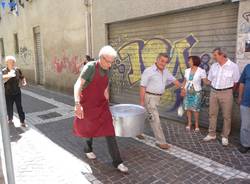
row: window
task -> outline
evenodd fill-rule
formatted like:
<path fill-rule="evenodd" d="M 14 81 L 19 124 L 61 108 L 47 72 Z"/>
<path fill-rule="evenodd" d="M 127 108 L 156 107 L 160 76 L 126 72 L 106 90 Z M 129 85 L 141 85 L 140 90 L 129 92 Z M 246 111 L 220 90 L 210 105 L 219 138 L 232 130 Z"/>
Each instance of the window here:
<path fill-rule="evenodd" d="M 18 34 L 16 34 L 18 33 L 14 34 L 14 44 L 15 54 L 19 54 L 19 47 Z"/>
<path fill-rule="evenodd" d="M 0 38 L 0 47 L 1 57 L 4 58 L 5 57 L 5 53 L 4 44 L 3 38 Z"/>

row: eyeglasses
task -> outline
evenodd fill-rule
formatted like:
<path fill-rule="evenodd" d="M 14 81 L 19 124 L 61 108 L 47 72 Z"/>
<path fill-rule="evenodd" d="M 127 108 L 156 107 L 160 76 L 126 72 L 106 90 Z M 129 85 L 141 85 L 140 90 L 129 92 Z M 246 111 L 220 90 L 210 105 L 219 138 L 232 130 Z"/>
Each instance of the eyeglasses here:
<path fill-rule="evenodd" d="M 103 56 L 102 58 L 106 61 L 104 62 L 106 62 L 110 64 L 111 64 L 115 61 L 114 60 L 113 58 L 111 61 L 107 59 Z"/>

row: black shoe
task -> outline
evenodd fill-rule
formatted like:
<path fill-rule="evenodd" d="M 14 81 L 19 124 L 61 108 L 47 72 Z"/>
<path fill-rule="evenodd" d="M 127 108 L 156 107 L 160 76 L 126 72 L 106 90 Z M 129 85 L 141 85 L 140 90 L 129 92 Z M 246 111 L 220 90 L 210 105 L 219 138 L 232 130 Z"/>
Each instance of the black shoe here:
<path fill-rule="evenodd" d="M 250 151 L 250 148 L 249 147 L 245 147 L 241 145 L 238 149 L 239 151 L 239 152 L 243 153 L 243 154 L 248 152 L 249 149 Z"/>

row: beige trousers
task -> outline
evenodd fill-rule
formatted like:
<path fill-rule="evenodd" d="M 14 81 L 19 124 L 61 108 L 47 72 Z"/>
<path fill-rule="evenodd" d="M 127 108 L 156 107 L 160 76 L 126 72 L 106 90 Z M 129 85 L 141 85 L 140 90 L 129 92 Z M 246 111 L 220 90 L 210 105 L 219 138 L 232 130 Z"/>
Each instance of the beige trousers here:
<path fill-rule="evenodd" d="M 209 104 L 209 134 L 210 136 L 214 136 L 216 135 L 217 119 L 219 108 L 221 108 L 223 116 L 223 124 L 222 137 L 228 138 L 229 135 L 231 130 L 231 117 L 233 102 L 233 94 L 232 89 L 227 90 L 223 91 L 216 91 L 212 89 L 211 90 Z"/>
<path fill-rule="evenodd" d="M 145 96 L 145 106 L 149 114 L 149 121 L 153 131 L 155 137 L 158 144 L 166 144 L 166 140 L 163 131 L 160 121 L 159 113 L 157 107 L 160 103 L 160 96 L 152 95 L 146 93 Z"/>

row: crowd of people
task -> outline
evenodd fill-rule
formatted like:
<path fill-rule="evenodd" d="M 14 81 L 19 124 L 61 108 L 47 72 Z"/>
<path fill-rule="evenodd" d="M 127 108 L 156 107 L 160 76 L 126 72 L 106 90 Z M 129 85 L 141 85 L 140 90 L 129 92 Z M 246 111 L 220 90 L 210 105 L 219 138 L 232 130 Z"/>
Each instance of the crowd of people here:
<path fill-rule="evenodd" d="M 183 104 L 187 117 L 186 131 L 192 131 L 192 115 L 194 115 L 194 131 L 199 133 L 199 113 L 201 109 L 201 102 L 203 85 L 207 85 L 211 88 L 209 104 L 209 125 L 208 134 L 202 141 L 211 141 L 216 139 L 216 128 L 219 109 L 221 109 L 223 117 L 223 128 L 221 134 L 222 145 L 226 147 L 229 143 L 228 139 L 231 129 L 231 120 L 233 104 L 233 91 L 237 88 L 239 93 L 237 101 L 240 106 L 241 116 L 241 126 L 240 137 L 241 145 L 239 149 L 240 153 L 246 153 L 250 148 L 250 64 L 247 65 L 241 75 L 238 65 L 229 59 L 226 52 L 223 48 L 215 48 L 212 52 L 213 58 L 216 62 L 212 65 L 207 75 L 206 71 L 200 67 L 201 61 L 198 56 L 189 56 L 188 67 L 185 71 L 183 83 L 176 79 L 167 69 L 167 65 L 170 61 L 170 57 L 165 53 L 159 53 L 154 64 L 150 67 L 145 69 L 141 77 L 140 90 L 140 104 L 147 109 L 149 116 L 149 121 L 156 139 L 156 145 L 162 149 L 168 149 L 172 147 L 167 142 L 161 124 L 158 109 L 162 95 L 165 91 L 166 86 L 172 83 L 181 90 L 181 95 L 184 99 Z M 98 137 L 106 137 L 109 152 L 113 160 L 113 164 L 120 172 L 128 172 L 128 168 L 123 163 L 116 140 L 112 117 L 109 107 L 109 79 L 112 75 L 110 69 L 117 56 L 117 52 L 110 46 L 104 46 L 99 53 L 99 59 L 95 61 L 91 61 L 85 64 L 74 86 L 75 112 L 75 118 L 73 123 L 74 135 L 85 138 L 85 144 L 84 151 L 88 159 L 97 159 L 93 151 L 93 138 Z M 16 104 L 21 125 L 25 127 L 25 115 L 22 106 L 20 84 L 24 86 L 27 84 L 25 78 L 20 70 L 15 65 L 16 59 L 12 56 L 6 56 L 6 67 L 2 70 L 4 83 L 9 124 L 13 121 L 13 104 Z M 140 139 L 144 139 L 144 134 L 136 136 Z M 239 88 L 235 87 L 239 84 Z"/>

